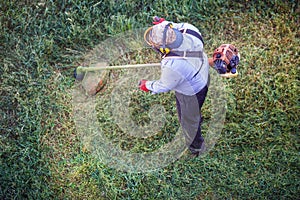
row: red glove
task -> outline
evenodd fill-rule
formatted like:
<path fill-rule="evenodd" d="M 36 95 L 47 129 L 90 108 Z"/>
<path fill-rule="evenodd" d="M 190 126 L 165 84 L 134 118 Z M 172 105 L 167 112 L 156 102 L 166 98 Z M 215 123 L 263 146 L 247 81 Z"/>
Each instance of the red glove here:
<path fill-rule="evenodd" d="M 146 84 L 147 80 L 142 79 L 139 83 L 139 88 L 144 91 L 147 92 L 151 91 L 147 89 Z"/>
<path fill-rule="evenodd" d="M 154 16 L 153 19 L 153 24 L 157 25 L 158 24 L 166 20 L 163 18 L 157 17 L 159 16 Z"/>

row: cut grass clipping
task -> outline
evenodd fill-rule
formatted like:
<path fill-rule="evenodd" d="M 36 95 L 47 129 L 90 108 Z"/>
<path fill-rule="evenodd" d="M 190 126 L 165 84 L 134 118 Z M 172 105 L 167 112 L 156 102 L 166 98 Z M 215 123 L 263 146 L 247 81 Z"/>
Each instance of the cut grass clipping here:
<path fill-rule="evenodd" d="M 299 178 L 299 54 L 299 8 L 298 1 L 260 1 L 232 2 L 223 0 L 211 1 L 114 1 L 42 1 L 38 2 L 14 1 L 0 1 L 0 75 L 0 199 L 298 199 L 300 191 Z M 206 53 L 210 53 L 221 44 L 230 42 L 239 48 L 242 58 L 239 68 L 239 77 L 223 81 L 226 90 L 227 111 L 223 130 L 214 147 L 205 157 L 191 159 L 187 154 L 165 167 L 146 173 L 131 173 L 119 171 L 98 160 L 84 144 L 74 122 L 71 92 L 76 85 L 72 74 L 74 68 L 66 67 L 80 65 L 85 54 L 107 38 L 131 30 L 149 26 L 154 14 L 176 22 L 190 22 L 199 28 L 204 37 Z M 100 126 L 108 138 L 125 150 L 136 152 L 150 152 L 171 140 L 175 129 L 179 126 L 176 116 L 173 94 L 151 95 L 138 92 L 132 98 L 130 109 L 132 117 L 137 123 L 145 124 L 150 120 L 144 109 L 155 103 L 162 105 L 167 112 L 165 128 L 161 133 L 147 139 L 138 139 L 126 134 L 121 134 L 112 122 L 105 106 L 109 93 L 112 89 L 108 83 L 97 96 L 98 103 L 96 109 Z M 114 64 L 142 63 L 159 61 L 154 52 L 142 51 L 121 55 Z M 203 114 L 206 121 L 211 117 L 208 100 L 203 107 Z M 108 82 L 117 81 L 122 71 L 111 71 Z M 204 123 L 203 131 L 207 130 Z"/>

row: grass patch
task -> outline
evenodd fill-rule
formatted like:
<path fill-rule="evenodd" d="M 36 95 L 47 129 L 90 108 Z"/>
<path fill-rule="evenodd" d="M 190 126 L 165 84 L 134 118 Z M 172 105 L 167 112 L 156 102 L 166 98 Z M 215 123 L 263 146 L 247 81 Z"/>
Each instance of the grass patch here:
<path fill-rule="evenodd" d="M 280 199 L 297 199 L 300 190 L 299 181 L 299 62 L 299 6 L 297 1 L 273 1 L 268 3 L 261 1 L 232 2 L 220 0 L 216 1 L 182 1 L 178 3 L 172 0 L 160 1 L 87 1 L 72 0 L 59 2 L 47 1 L 34 2 L 24 1 L 1 1 L 0 6 L 0 74 L 0 199 Z M 83 144 L 74 124 L 71 91 L 74 86 L 71 66 L 80 63 L 85 53 L 110 36 L 129 30 L 151 25 L 151 18 L 155 15 L 162 16 L 170 20 L 191 22 L 200 29 L 204 36 L 206 49 L 209 54 L 222 43 L 233 43 L 239 48 L 242 58 L 239 68 L 240 77 L 224 81 L 227 93 L 227 109 L 225 125 L 221 135 L 214 148 L 207 157 L 191 159 L 187 154 L 168 166 L 151 173 L 131 173 L 121 172 L 111 168 L 93 157 L 92 153 Z M 111 90 L 108 85 L 102 93 L 98 94 L 99 102 L 97 107 L 99 120 L 105 133 L 125 150 L 136 152 L 150 152 L 158 148 L 172 139 L 174 129 L 178 125 L 173 97 L 172 93 L 155 96 L 139 93 L 133 94 L 130 109 L 134 122 L 141 123 L 149 121 L 146 111 L 148 106 L 158 103 L 163 105 L 168 114 L 166 123 L 161 133 L 147 139 L 138 139 L 120 132 L 110 120 L 110 115 L 105 106 Z M 125 55 L 115 61 L 122 63 L 137 59 L 142 63 L 158 59 L 153 55 L 136 52 Z M 205 106 L 204 117 L 209 118 L 209 110 Z M 114 76 L 110 81 L 116 81 Z"/>

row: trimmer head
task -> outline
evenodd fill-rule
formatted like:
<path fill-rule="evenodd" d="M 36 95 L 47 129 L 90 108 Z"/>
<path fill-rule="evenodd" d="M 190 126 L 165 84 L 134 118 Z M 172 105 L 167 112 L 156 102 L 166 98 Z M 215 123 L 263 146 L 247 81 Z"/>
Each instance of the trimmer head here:
<path fill-rule="evenodd" d="M 74 72 L 74 76 L 77 81 L 80 81 L 81 84 L 84 89 L 88 95 L 94 95 L 102 89 L 105 85 L 107 80 L 108 72 L 108 71 L 101 68 L 107 66 L 107 64 L 105 63 L 99 63 L 97 64 L 98 70 L 91 70 L 91 68 L 89 67 L 84 67 L 80 66 L 75 69 Z"/>

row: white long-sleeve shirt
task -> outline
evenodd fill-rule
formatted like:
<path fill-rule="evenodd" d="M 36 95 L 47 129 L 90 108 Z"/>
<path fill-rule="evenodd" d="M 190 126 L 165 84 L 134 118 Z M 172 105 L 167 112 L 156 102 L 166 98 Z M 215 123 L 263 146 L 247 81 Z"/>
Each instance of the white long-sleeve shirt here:
<path fill-rule="evenodd" d="M 166 57 L 162 59 L 161 64 L 161 76 L 159 80 L 149 81 L 146 82 L 146 87 L 154 93 L 158 93 L 167 92 L 173 90 L 182 94 L 187 95 L 193 95 L 199 92 L 203 88 L 207 85 L 208 79 L 209 67 L 207 55 L 203 52 L 203 58 L 189 57 L 181 58 L 183 57 Z M 196 37 L 192 35 L 188 34 L 183 34 L 183 44 L 178 48 L 173 51 L 203 51 L 203 46 L 202 42 Z M 184 23 L 177 24 L 173 23 L 174 27 L 180 30 L 186 28 L 191 29 L 200 33 L 198 29 L 190 24 Z"/>

